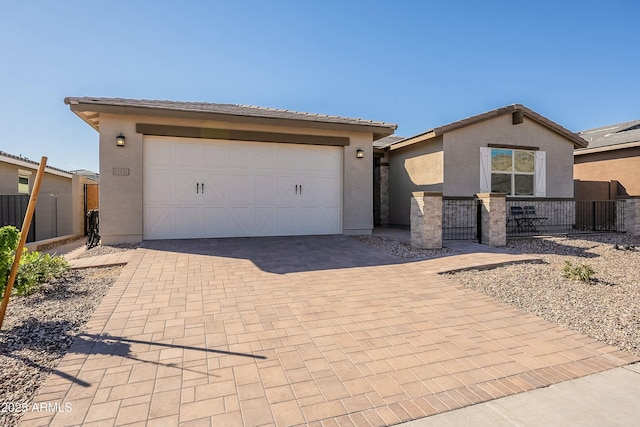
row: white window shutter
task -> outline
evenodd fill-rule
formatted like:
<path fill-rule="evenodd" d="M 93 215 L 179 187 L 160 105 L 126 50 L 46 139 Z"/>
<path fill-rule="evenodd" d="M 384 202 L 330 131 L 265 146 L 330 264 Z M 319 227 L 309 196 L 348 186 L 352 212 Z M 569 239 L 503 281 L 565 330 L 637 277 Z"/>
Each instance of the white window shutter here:
<path fill-rule="evenodd" d="M 480 147 L 480 193 L 487 193 L 491 192 L 491 148 L 487 147 Z"/>
<path fill-rule="evenodd" d="M 534 189 L 534 193 L 535 197 L 546 197 L 546 152 L 542 151 L 535 151 L 535 170 Z"/>

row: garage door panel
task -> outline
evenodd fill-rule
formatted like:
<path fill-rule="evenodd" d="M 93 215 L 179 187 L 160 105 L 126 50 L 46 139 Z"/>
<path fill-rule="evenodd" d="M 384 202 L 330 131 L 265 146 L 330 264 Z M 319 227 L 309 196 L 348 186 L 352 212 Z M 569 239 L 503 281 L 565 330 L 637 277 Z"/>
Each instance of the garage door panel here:
<path fill-rule="evenodd" d="M 204 212 L 202 208 L 198 206 L 178 206 L 174 208 L 175 216 L 175 228 L 183 231 L 181 238 L 198 238 L 203 232 L 202 226 L 204 223 Z M 202 225 L 194 227 L 194 224 Z"/>
<path fill-rule="evenodd" d="M 338 207 L 340 204 L 342 195 L 341 194 L 341 185 L 340 178 L 336 176 L 327 176 L 320 178 L 321 188 L 319 201 L 324 204 L 329 204 L 333 207 Z"/>
<path fill-rule="evenodd" d="M 230 204 L 243 203 L 247 203 L 254 200 L 255 194 L 255 184 L 253 176 L 232 174 L 228 176 L 228 193 L 226 199 Z"/>
<path fill-rule="evenodd" d="M 151 171 L 147 173 L 145 181 L 145 196 L 148 203 L 153 204 L 170 202 L 172 198 L 173 187 L 174 181 L 172 176 L 161 172 Z"/>
<path fill-rule="evenodd" d="M 314 204 L 320 201 L 322 190 L 322 185 L 321 181 L 319 177 L 311 176 L 304 176 L 301 181 L 301 186 L 300 195 L 302 199 L 305 203 L 310 203 Z"/>
<path fill-rule="evenodd" d="M 305 202 L 320 205 L 329 205 L 334 206 L 340 204 L 340 199 L 341 195 L 340 190 L 340 181 L 337 177 L 331 176 L 305 176 L 302 180 L 302 197 Z"/>
<path fill-rule="evenodd" d="M 294 146 L 288 147 L 279 146 L 277 150 L 277 160 L 275 164 L 275 169 L 280 172 L 285 171 L 297 172 L 301 168 L 300 161 L 300 149 Z"/>
<path fill-rule="evenodd" d="M 174 157 L 175 161 L 174 165 L 178 168 L 184 170 L 190 170 L 199 169 L 203 163 L 203 148 L 202 144 L 191 142 L 192 143 L 184 142 L 180 142 L 175 145 Z"/>
<path fill-rule="evenodd" d="M 204 220 L 202 234 L 208 237 L 229 237 L 229 219 L 225 208 L 221 207 L 210 207 L 203 209 L 205 218 Z"/>
<path fill-rule="evenodd" d="M 165 168 L 169 166 L 173 166 L 174 158 L 175 144 L 168 141 L 159 141 L 154 144 L 153 148 L 145 150 L 145 160 L 147 168 L 151 169 L 154 168 Z"/>
<path fill-rule="evenodd" d="M 209 173 L 204 177 L 203 181 L 205 184 L 204 196 L 205 204 L 210 204 L 219 205 L 229 197 L 227 195 L 229 190 L 228 185 L 228 176 L 223 174 L 215 174 Z"/>
<path fill-rule="evenodd" d="M 320 147 L 313 146 L 305 149 L 306 153 L 301 160 L 301 167 L 303 171 L 316 172 L 321 172 L 325 173 L 329 170 L 334 170 L 334 166 L 340 160 L 333 151 L 324 150 Z"/>
<path fill-rule="evenodd" d="M 150 207 L 145 210 L 144 232 L 145 238 L 160 239 L 172 238 L 175 228 L 175 217 L 173 208 L 168 209 L 164 207 Z"/>
<path fill-rule="evenodd" d="M 173 175 L 173 189 L 172 189 L 174 201 L 178 203 L 194 203 L 199 196 L 199 182 L 196 182 L 196 179 L 193 173 L 186 173 L 178 172 Z M 169 190 L 171 186 L 166 189 Z"/>
<path fill-rule="evenodd" d="M 272 236 L 278 234 L 278 221 L 276 213 L 274 207 L 256 207 L 254 211 L 255 231 L 254 229 L 255 236 Z"/>
<path fill-rule="evenodd" d="M 254 157 L 254 167 L 257 173 L 262 173 L 271 172 L 271 174 L 278 169 L 276 168 L 278 157 L 278 149 L 275 147 L 270 147 L 267 146 L 259 148 L 253 155 Z"/>
<path fill-rule="evenodd" d="M 227 144 L 227 159 L 225 167 L 228 171 L 241 170 L 245 171 L 249 170 L 249 160 L 253 154 L 249 149 L 250 148 L 241 145 L 237 145 Z"/>
<path fill-rule="evenodd" d="M 318 234 L 341 233 L 342 175 L 342 148 L 270 143 L 194 139 L 145 136 L 145 149 L 144 238 L 186 238 Z"/>
<path fill-rule="evenodd" d="M 279 207 L 275 209 L 276 214 L 277 218 L 277 235 L 293 235 L 300 234 L 300 213 L 299 209 L 294 206 L 288 207 Z"/>
<path fill-rule="evenodd" d="M 275 205 L 279 205 L 283 203 L 289 205 L 296 202 L 298 198 L 297 191 L 295 188 L 295 177 L 290 175 L 277 175 L 276 180 L 277 186 L 273 188 L 272 193 L 272 203 Z"/>
<path fill-rule="evenodd" d="M 228 223 L 228 233 L 226 237 L 243 237 L 252 236 L 254 228 L 253 219 L 253 209 L 246 207 L 233 207 L 227 209 Z"/>
<path fill-rule="evenodd" d="M 337 208 L 311 207 L 307 207 L 302 210 L 301 221 L 303 234 L 339 234 L 341 230 L 340 227 L 340 210 Z"/>
<path fill-rule="evenodd" d="M 255 175 L 255 201 L 261 204 L 272 204 L 275 199 L 276 201 L 279 197 L 278 194 L 277 181 L 277 177 L 270 175 Z"/>
<path fill-rule="evenodd" d="M 207 144 L 204 149 L 203 154 L 204 163 L 207 167 L 207 169 L 222 170 L 228 163 L 227 155 L 228 149 L 228 144 L 223 142 L 215 143 Z"/>

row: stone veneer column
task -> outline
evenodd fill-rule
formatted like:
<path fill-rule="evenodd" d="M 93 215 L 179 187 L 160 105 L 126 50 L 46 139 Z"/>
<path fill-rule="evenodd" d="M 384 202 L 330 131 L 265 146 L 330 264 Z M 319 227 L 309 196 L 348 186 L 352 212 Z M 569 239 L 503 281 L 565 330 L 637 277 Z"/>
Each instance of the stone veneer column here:
<path fill-rule="evenodd" d="M 628 235 L 633 236 L 640 236 L 640 198 L 628 198 L 630 199 L 624 199 L 625 208 L 624 206 L 624 223 L 625 231 Z"/>
<path fill-rule="evenodd" d="M 442 192 L 412 192 L 413 196 L 411 200 L 411 212 L 410 216 L 411 226 L 411 246 L 422 249 L 438 249 L 442 247 Z"/>
<path fill-rule="evenodd" d="M 506 194 L 502 193 L 479 193 L 475 195 L 481 202 L 482 215 L 481 230 L 481 239 L 480 243 L 490 246 L 502 246 L 506 245 Z"/>
<path fill-rule="evenodd" d="M 388 161 L 383 163 L 384 159 L 382 159 L 380 165 L 380 220 L 381 226 L 389 226 L 389 165 Z"/>

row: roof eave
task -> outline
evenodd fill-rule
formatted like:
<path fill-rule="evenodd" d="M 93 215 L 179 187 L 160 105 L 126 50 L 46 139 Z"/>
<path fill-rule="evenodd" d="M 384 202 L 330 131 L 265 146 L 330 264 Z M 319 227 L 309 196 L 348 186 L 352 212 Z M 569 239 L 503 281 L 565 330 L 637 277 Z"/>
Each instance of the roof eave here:
<path fill-rule="evenodd" d="M 574 151 L 574 156 L 577 156 L 596 153 L 619 150 L 623 149 L 630 148 L 640 147 L 640 141 L 636 141 L 634 142 L 617 144 L 591 148 L 577 149 L 579 150 Z"/>
<path fill-rule="evenodd" d="M 433 129 L 428 131 L 406 139 L 393 143 L 386 147 L 390 150 L 394 150 L 409 146 L 414 144 L 428 140 L 440 135 Z"/>
<path fill-rule="evenodd" d="M 39 163 L 34 161 L 17 158 L 10 155 L 5 155 L 0 152 L 0 162 L 12 164 L 19 167 L 23 167 L 31 169 L 38 169 Z M 63 170 L 48 166 L 45 167 L 45 172 L 50 174 L 55 175 L 61 176 L 67 178 L 72 178 L 73 174 L 69 172 Z"/>
<path fill-rule="evenodd" d="M 184 119 L 207 120 L 265 125 L 269 125 L 314 128 L 372 133 L 374 141 L 393 134 L 398 127 L 394 123 L 386 126 L 362 123 L 338 123 L 307 118 L 294 119 L 290 118 L 266 117 L 259 117 L 251 115 L 200 111 L 192 111 L 154 107 L 111 105 L 92 103 L 85 103 L 72 98 L 65 98 L 65 104 L 69 105 L 71 110 L 94 129 L 99 131 L 99 114 L 111 114 L 165 117 Z"/>

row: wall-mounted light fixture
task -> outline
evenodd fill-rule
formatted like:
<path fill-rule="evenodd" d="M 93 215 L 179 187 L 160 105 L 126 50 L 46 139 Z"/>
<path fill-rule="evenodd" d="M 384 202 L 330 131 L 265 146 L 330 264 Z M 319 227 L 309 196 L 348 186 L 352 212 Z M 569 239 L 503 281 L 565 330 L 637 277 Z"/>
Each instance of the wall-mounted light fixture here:
<path fill-rule="evenodd" d="M 359 159 L 364 158 L 364 151 L 361 149 L 357 149 L 356 156 Z"/>
<path fill-rule="evenodd" d="M 116 138 L 116 145 L 119 147 L 124 147 L 125 145 L 125 137 L 121 132 Z"/>

